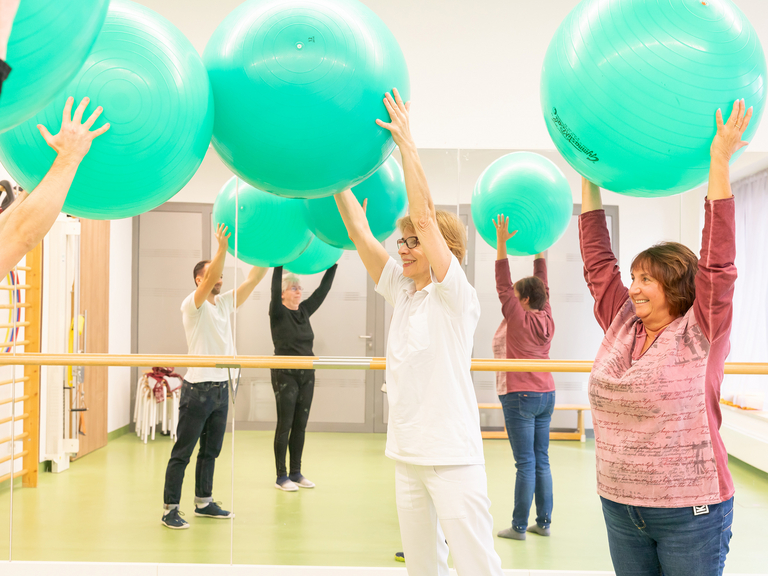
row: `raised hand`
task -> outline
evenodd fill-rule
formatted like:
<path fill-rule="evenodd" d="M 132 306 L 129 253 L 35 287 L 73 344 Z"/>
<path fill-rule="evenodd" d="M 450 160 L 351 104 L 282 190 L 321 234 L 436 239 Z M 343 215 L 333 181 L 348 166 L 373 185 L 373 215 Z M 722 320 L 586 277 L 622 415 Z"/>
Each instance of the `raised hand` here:
<path fill-rule="evenodd" d="M 219 251 L 226 252 L 228 245 L 228 241 L 231 235 L 228 231 L 228 227 L 222 223 L 223 224 L 218 224 L 215 233 L 215 237 L 219 245 Z"/>
<path fill-rule="evenodd" d="M 58 134 L 52 136 L 45 126 L 39 124 L 37 127 L 48 145 L 56 151 L 61 158 L 74 161 L 79 163 L 88 152 L 92 141 L 109 129 L 111 124 L 107 123 L 95 131 L 90 131 L 90 129 L 103 111 L 102 107 L 98 107 L 84 123 L 82 123 L 83 114 L 89 102 L 89 98 L 83 98 L 73 115 L 72 108 L 74 101 L 74 97 L 68 97 L 64 108 L 61 128 Z"/>
<path fill-rule="evenodd" d="M 497 243 L 502 243 L 504 244 L 518 232 L 517 230 L 509 232 L 509 218 L 504 216 L 503 214 L 499 214 L 496 219 L 491 219 L 497 232 Z"/>
<path fill-rule="evenodd" d="M 410 102 L 404 103 L 399 94 L 398 90 L 394 88 L 391 95 L 388 91 L 384 99 L 384 103 L 390 116 L 390 122 L 388 123 L 379 119 L 375 120 L 378 125 L 390 131 L 395 143 L 399 147 L 405 144 L 412 144 L 412 140 L 409 123 L 409 118 Z"/>
<path fill-rule="evenodd" d="M 712 142 L 710 151 L 712 159 L 719 158 L 729 162 L 735 152 L 748 145 L 748 142 L 742 140 L 743 135 L 749 125 L 753 112 L 753 108 L 745 109 L 745 99 L 735 101 L 728 121 L 724 123 L 722 112 L 719 108 L 716 113 L 717 132 Z"/>

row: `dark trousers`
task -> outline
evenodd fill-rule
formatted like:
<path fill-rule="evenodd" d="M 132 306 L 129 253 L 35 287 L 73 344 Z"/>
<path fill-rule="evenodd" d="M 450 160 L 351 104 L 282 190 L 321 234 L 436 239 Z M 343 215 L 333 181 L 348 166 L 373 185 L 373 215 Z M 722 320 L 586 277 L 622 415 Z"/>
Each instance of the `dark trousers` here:
<path fill-rule="evenodd" d="M 277 423 L 274 444 L 277 478 L 287 477 L 286 464 L 286 452 L 290 447 L 290 469 L 291 475 L 297 475 L 301 473 L 301 461 L 305 438 L 305 432 L 309 416 L 314 390 L 315 370 L 291 370 L 271 369 L 271 375 L 272 385 L 276 400 L 277 414 Z"/>
<path fill-rule="evenodd" d="M 228 400 L 228 389 L 227 382 L 211 382 L 191 383 L 183 381 L 180 400 L 177 438 L 167 467 L 164 494 L 164 502 L 166 506 L 179 504 L 185 471 L 198 440 L 200 441 L 195 474 L 195 489 L 196 501 L 201 502 L 211 499 L 215 460 L 220 454 L 227 422 Z"/>
<path fill-rule="evenodd" d="M 656 508 L 625 505 L 601 498 L 610 551 L 616 575 L 623 576 L 722 576 L 732 534 L 733 512 L 733 498 L 717 504 L 711 504 L 703 510 L 694 511 L 693 507 L 681 508 Z"/>

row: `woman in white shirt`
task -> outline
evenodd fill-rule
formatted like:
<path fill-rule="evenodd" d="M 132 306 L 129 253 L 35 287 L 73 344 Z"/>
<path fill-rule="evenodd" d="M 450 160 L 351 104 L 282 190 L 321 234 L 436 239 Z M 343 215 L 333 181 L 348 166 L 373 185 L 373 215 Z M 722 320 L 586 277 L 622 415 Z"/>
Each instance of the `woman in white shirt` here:
<path fill-rule="evenodd" d="M 397 241 L 400 264 L 393 259 L 371 233 L 364 210 L 349 190 L 335 196 L 349 235 L 380 294 L 395 308 L 387 348 L 387 386 L 389 417 L 386 455 L 396 461 L 396 498 L 402 540 L 409 574 L 447 576 L 449 547 L 459 575 L 502 575 L 501 562 L 493 547 L 493 522 L 490 513 L 477 403 L 470 373 L 471 355 L 474 334 L 480 314 L 479 301 L 460 264 L 466 252 L 466 233 L 463 225 L 453 213 L 436 211 L 409 127 L 409 104 L 403 103 L 396 89 L 384 99 L 391 122 L 375 121 L 390 131 L 401 152 L 409 205 L 409 215 L 397 223 L 404 237 Z"/>

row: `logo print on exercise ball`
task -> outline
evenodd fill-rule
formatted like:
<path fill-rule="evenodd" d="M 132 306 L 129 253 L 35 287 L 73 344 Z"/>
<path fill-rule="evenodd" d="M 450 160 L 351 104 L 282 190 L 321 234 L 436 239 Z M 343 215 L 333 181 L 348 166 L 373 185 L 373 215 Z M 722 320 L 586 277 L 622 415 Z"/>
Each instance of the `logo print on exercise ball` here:
<path fill-rule="evenodd" d="M 568 127 L 558 115 L 556 108 L 552 107 L 552 121 L 566 140 L 577 150 L 585 154 L 588 160 L 592 162 L 598 162 L 599 160 L 597 153 L 589 149 L 583 144 L 575 133 L 571 131 Z"/>

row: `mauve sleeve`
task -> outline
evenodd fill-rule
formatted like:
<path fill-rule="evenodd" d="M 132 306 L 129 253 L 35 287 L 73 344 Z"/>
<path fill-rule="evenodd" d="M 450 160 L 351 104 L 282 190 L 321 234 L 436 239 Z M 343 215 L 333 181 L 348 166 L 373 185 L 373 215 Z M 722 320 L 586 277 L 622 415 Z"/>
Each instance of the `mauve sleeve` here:
<path fill-rule="evenodd" d="M 514 327 L 522 324 L 525 317 L 525 313 L 514 291 L 514 286 L 511 280 L 510 268 L 508 259 L 505 258 L 501 260 L 496 260 L 495 271 L 497 293 L 502 306 L 502 313 L 508 324 Z"/>
<path fill-rule="evenodd" d="M 602 329 L 606 332 L 613 320 L 629 297 L 628 289 L 622 284 L 617 260 L 612 250 L 604 210 L 595 210 L 579 215 L 579 234 L 581 253 L 584 264 L 584 276 L 590 291 L 595 301 L 594 312 L 596 318 Z"/>
<path fill-rule="evenodd" d="M 709 342 L 713 342 L 724 335 L 728 334 L 732 323 L 734 287 L 737 276 L 735 264 L 735 199 L 731 198 L 705 202 L 705 223 L 702 235 L 702 245 L 695 282 L 696 288 L 696 296 L 693 307 L 695 316 Z"/>

